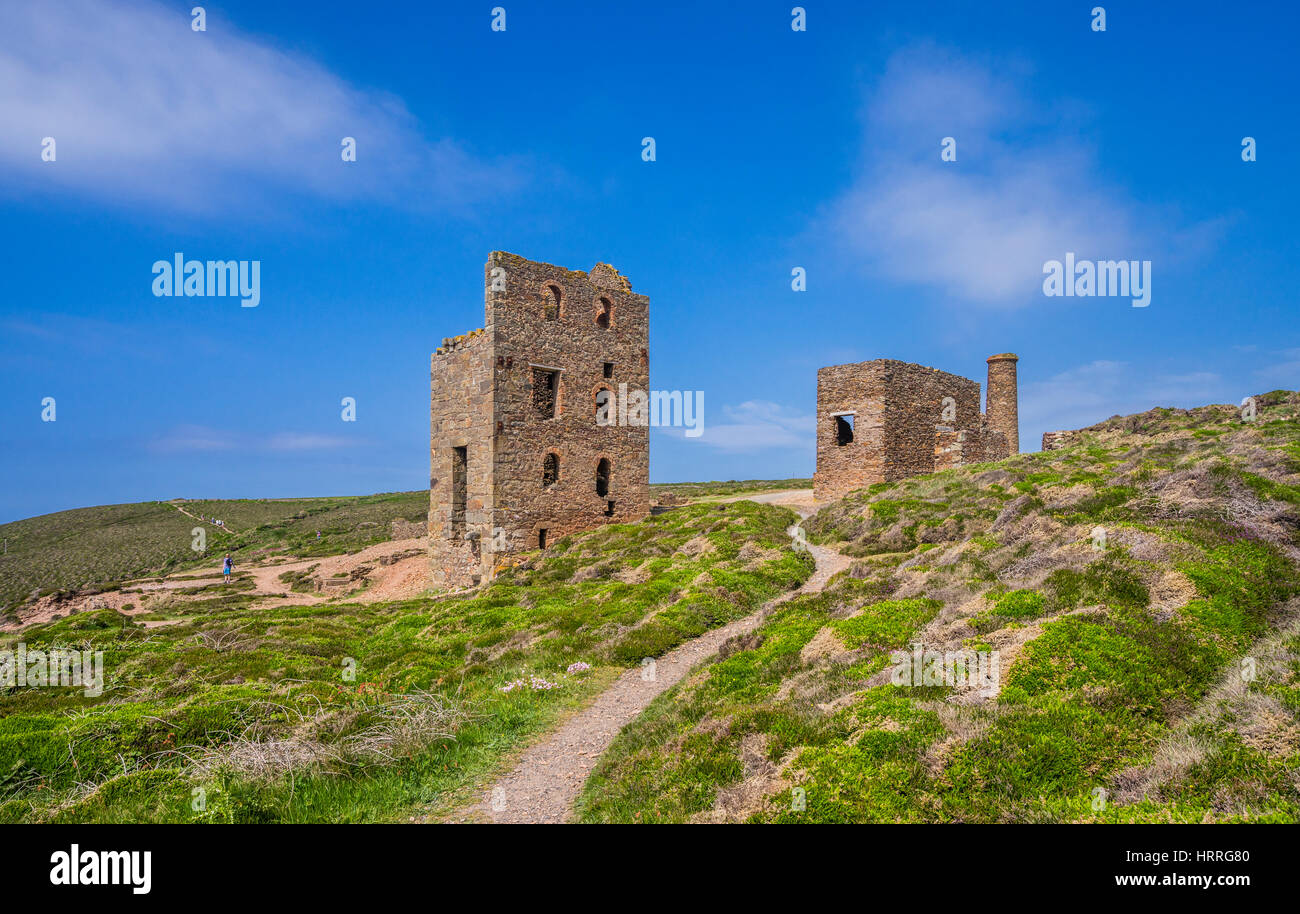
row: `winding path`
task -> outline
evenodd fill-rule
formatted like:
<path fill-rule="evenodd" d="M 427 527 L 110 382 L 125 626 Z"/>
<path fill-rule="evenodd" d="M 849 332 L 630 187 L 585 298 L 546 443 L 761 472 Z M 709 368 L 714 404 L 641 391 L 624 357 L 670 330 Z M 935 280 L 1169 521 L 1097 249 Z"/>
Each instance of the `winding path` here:
<path fill-rule="evenodd" d="M 636 717 L 657 696 L 678 682 L 700 663 L 715 654 L 727 639 L 750 632 L 761 624 L 773 608 L 799 594 L 822 591 L 831 576 L 848 566 L 851 560 L 830 548 L 807 544 L 816 564 L 815 572 L 797 589 L 775 598 L 750 615 L 691 640 L 656 660 L 653 680 L 643 679 L 641 667 L 628 670 L 588 708 L 574 715 L 541 742 L 526 750 L 512 771 L 487 790 L 483 799 L 456 818 L 460 821 L 473 820 L 500 823 L 563 823 L 570 819 L 574 803 L 591 771 L 619 731 Z M 814 511 L 811 490 L 792 490 L 724 499 L 728 501 L 750 500 L 789 506 L 806 519 Z"/>
<path fill-rule="evenodd" d="M 214 521 L 193 514 L 184 508 L 181 504 L 173 502 L 172 506 L 176 508 L 180 513 L 191 518 L 196 521 L 207 524 L 217 530 L 234 536 L 236 532 L 223 523 L 219 525 Z"/>

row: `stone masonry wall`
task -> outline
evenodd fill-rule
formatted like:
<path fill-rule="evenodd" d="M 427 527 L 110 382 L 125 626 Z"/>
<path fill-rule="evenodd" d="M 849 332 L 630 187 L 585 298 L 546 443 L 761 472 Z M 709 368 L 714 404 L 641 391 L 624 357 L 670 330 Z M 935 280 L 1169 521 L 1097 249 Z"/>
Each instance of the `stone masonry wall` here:
<path fill-rule="evenodd" d="M 814 492 L 816 500 L 837 499 L 850 491 L 884 480 L 884 462 L 885 382 L 884 373 L 876 362 L 821 367 L 817 375 L 817 419 L 816 432 L 817 450 Z M 853 440 L 846 444 L 838 444 L 836 413 L 853 413 Z"/>
<path fill-rule="evenodd" d="M 1044 433 L 1042 437 L 1041 448 L 1044 452 L 1063 448 L 1068 446 L 1076 441 L 1079 433 L 1075 431 L 1054 431 Z"/>
<path fill-rule="evenodd" d="M 448 340 L 431 358 L 430 509 L 428 523 L 432 584 L 441 587 L 469 585 L 485 573 L 484 544 L 491 541 L 492 484 L 491 477 L 493 464 L 491 339 L 481 330 L 453 340 Z M 455 449 L 464 448 L 464 497 L 462 506 L 455 494 L 460 458 Z"/>
<path fill-rule="evenodd" d="M 1017 367 L 1018 357 L 1010 352 L 988 357 L 987 396 L 987 420 L 991 427 L 1002 432 L 1007 442 L 1007 452 L 996 456 L 1003 457 L 1019 453 Z"/>
<path fill-rule="evenodd" d="M 597 424 L 597 393 L 607 389 L 612 395 L 649 390 L 648 339 L 648 297 L 633 293 L 629 282 L 608 265 L 598 264 L 589 274 L 494 251 L 484 269 L 487 288 L 487 328 L 494 341 L 496 459 L 494 469 L 495 505 L 494 522 L 504 533 L 504 553 L 538 548 L 540 530 L 546 530 L 547 541 L 607 523 L 638 520 L 649 513 L 648 427 Z M 553 417 L 538 415 L 537 369 L 559 372 Z M 553 485 L 543 486 L 543 465 L 549 453 L 558 457 L 559 477 Z M 602 460 L 610 462 L 606 494 L 597 493 L 597 469 Z M 493 270 L 504 280 L 504 289 L 492 290 Z"/>
<path fill-rule="evenodd" d="M 884 477 L 890 481 L 935 471 L 936 430 L 943 428 L 965 433 L 972 446 L 977 442 L 980 424 L 980 384 L 969 379 L 923 366 L 891 360 L 878 360 L 885 374 L 886 401 Z M 944 398 L 952 398 L 955 414 L 950 420 L 944 416 Z"/>
<path fill-rule="evenodd" d="M 648 297 L 633 293 L 629 282 L 610 266 L 600 263 L 589 273 L 536 262 L 503 252 L 492 252 L 485 267 L 485 326 L 434 359 L 445 359 L 441 375 L 436 366 L 433 402 L 435 471 L 431 480 L 430 536 L 434 583 L 460 586 L 493 574 L 515 553 L 538 548 L 543 530 L 548 544 L 565 535 L 608 523 L 634 521 L 650 513 L 647 425 L 599 425 L 596 416 L 597 393 L 606 389 L 616 398 L 633 391 L 649 392 L 648 335 Z M 483 511 L 477 542 L 462 546 L 453 541 L 452 508 L 435 480 L 452 469 L 438 457 L 440 428 L 472 429 L 477 433 L 479 460 L 470 452 L 469 503 Z M 548 485 L 543 475 L 545 466 L 558 467 L 558 477 Z M 454 446 L 444 432 L 440 443 L 445 451 Z M 482 354 L 449 359 L 463 350 L 477 352 Z M 603 460 L 608 470 L 598 484 L 598 472 Z M 609 414 L 618 417 L 617 398 Z M 438 393 L 439 376 L 448 390 Z"/>
<path fill-rule="evenodd" d="M 426 537 L 428 532 L 428 522 L 411 522 L 401 518 L 395 518 L 390 523 L 390 540 L 397 540 L 412 539 Z"/>
<path fill-rule="evenodd" d="M 990 396 L 990 415 L 980 413 L 980 385 L 972 380 L 924 366 L 892 360 L 880 360 L 821 368 L 818 373 L 817 465 L 813 483 L 816 500 L 830 500 L 869 485 L 1005 457 L 1014 452 L 1006 427 L 1014 430 L 1016 419 L 1015 355 L 1005 354 L 990 359 L 990 380 L 998 394 Z M 837 414 L 854 413 L 853 441 L 841 444 Z"/>
<path fill-rule="evenodd" d="M 968 462 L 972 462 L 972 443 L 966 431 L 959 431 L 949 428 L 938 428 L 934 434 L 933 469 L 936 472 L 961 466 Z"/>
<path fill-rule="evenodd" d="M 967 462 L 978 462 L 999 460 L 1011 455 L 1011 451 L 1004 431 L 990 426 L 986 420 L 981 426 L 980 439 L 980 453 L 977 460 Z"/>

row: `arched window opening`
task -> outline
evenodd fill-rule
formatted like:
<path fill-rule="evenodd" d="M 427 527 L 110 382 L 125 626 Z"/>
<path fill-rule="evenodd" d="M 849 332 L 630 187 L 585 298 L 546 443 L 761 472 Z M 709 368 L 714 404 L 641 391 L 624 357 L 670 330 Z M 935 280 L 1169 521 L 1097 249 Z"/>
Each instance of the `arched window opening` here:
<path fill-rule="evenodd" d="M 558 285 L 552 284 L 547 285 L 543 293 L 543 311 L 544 319 L 549 320 L 555 320 L 559 317 L 562 297 L 562 293 Z"/>
<path fill-rule="evenodd" d="M 558 454 L 551 452 L 546 455 L 543 466 L 543 488 L 549 487 L 555 484 L 559 478 L 559 458 Z"/>
<path fill-rule="evenodd" d="M 608 329 L 611 325 L 613 305 L 609 299 L 603 296 L 598 299 L 598 306 L 595 321 L 598 326 L 604 329 Z"/>
<path fill-rule="evenodd" d="M 617 405 L 612 391 L 606 387 L 601 387 L 595 393 L 594 400 L 596 424 L 601 427 L 615 425 L 617 420 L 616 411 Z"/>
<path fill-rule="evenodd" d="M 608 495 L 611 466 L 610 461 L 606 458 L 602 458 L 598 463 L 596 473 L 596 491 L 597 495 L 603 497 Z"/>

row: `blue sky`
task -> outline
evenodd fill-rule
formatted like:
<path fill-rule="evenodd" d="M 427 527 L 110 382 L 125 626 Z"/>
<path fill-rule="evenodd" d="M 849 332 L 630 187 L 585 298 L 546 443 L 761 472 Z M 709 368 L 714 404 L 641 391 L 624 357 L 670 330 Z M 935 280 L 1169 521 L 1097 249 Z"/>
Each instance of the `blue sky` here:
<path fill-rule="evenodd" d="M 1298 384 L 1296 93 L 1295 6 L 1275 3 L 1106 3 L 1106 32 L 1091 30 L 1090 3 L 807 2 L 807 32 L 791 31 L 791 3 L 585 3 L 505 1 L 506 31 L 492 31 L 491 3 L 208 3 L 206 32 L 192 32 L 187 2 L 6 3 L 0 11 L 0 226 L 6 290 L 0 305 L 0 521 L 78 506 L 174 497 L 301 496 L 418 489 L 428 484 L 428 356 L 441 339 L 482 325 L 482 263 L 494 248 L 583 270 L 610 261 L 650 298 L 652 386 L 705 392 L 705 434 L 652 433 L 652 481 L 811 475 L 816 368 L 883 356 L 922 363 L 984 381 L 984 357 L 1008 350 L 1020 354 L 1021 446 L 1035 450 L 1041 434 L 1159 405 L 1192 406 Z M 1134 309 L 1126 298 L 1045 298 L 1041 264 L 1069 250 L 1081 258 L 1152 261 L 1152 304 Z M 261 305 L 244 310 L 235 299 L 153 297 L 151 265 L 179 251 L 192 258 L 261 261 Z M 340 161 L 341 137 L 357 138 L 357 162 Z M 957 140 L 957 162 L 940 161 L 942 137 Z M 341 421 L 341 398 L 356 398 L 357 422 Z M 1241 161 L 1244 136 L 1257 139 L 1258 161 Z M 794 266 L 807 270 L 807 292 L 791 291 Z M 644 136 L 656 138 L 656 162 L 641 161 Z M 56 398 L 56 422 L 41 421 L 44 397 Z M 45 136 L 56 138 L 56 161 L 40 160 Z"/>

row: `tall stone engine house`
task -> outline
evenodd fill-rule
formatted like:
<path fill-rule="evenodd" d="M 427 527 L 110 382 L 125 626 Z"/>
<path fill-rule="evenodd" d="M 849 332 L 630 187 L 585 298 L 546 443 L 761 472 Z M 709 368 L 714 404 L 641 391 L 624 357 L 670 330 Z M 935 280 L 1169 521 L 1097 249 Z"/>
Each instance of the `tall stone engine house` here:
<path fill-rule="evenodd" d="M 485 266 L 485 327 L 448 340 L 432 355 L 429 545 L 433 584 L 442 587 L 468 586 L 490 578 L 512 554 L 543 547 L 561 537 L 607 523 L 639 520 L 649 512 L 648 427 L 597 422 L 598 405 L 625 390 L 649 391 L 648 298 L 632 292 L 630 283 L 608 264 L 598 264 L 588 273 L 536 262 L 505 252 L 492 252 Z"/>
<path fill-rule="evenodd" d="M 865 486 L 968 464 L 996 460 L 1019 452 L 1018 426 L 1017 355 L 1006 353 L 988 357 L 987 411 L 980 412 L 980 383 L 924 366 L 885 359 L 820 368 L 817 380 L 817 451 L 814 491 L 817 500 L 833 499 Z"/>

